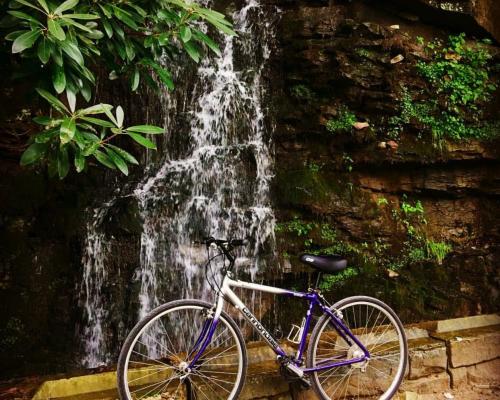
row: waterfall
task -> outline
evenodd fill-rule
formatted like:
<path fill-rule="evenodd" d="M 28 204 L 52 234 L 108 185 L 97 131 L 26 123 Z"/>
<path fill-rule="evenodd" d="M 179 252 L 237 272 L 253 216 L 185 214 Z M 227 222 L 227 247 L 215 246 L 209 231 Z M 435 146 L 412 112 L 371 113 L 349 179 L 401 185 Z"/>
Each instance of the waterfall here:
<path fill-rule="evenodd" d="M 106 265 L 106 260 L 108 253 L 108 244 L 104 234 L 99 228 L 107 211 L 107 207 L 93 209 L 91 218 L 86 227 L 86 240 L 82 258 L 83 270 L 83 275 L 80 290 L 81 293 L 80 304 L 83 309 L 85 324 L 82 334 L 85 339 L 83 359 L 81 361 L 84 366 L 93 367 L 109 362 L 109 353 L 103 332 L 104 324 L 107 314 L 106 306 L 102 291 L 104 285 L 108 276 Z"/>
<path fill-rule="evenodd" d="M 197 69 L 191 91 L 165 93 L 162 100 L 165 105 L 165 126 L 169 138 L 164 145 L 161 160 L 150 166 L 149 173 L 132 192 L 137 202 L 142 226 L 140 241 L 140 264 L 133 279 L 139 284 L 137 320 L 159 304 L 177 298 L 210 298 L 210 288 L 204 278 L 203 264 L 206 258 L 205 250 L 193 245 L 194 240 L 209 235 L 219 238 L 249 238 L 249 244 L 239 252 L 237 261 L 242 273 L 255 280 L 266 264 L 265 252 L 271 253 L 274 248 L 274 217 L 270 199 L 270 181 L 272 177 L 273 164 L 270 126 L 263 103 L 265 88 L 262 82 L 273 36 L 268 14 L 256 0 L 248 0 L 232 16 L 239 37 L 224 37 L 219 57 L 205 59 Z M 83 330 L 85 355 L 82 364 L 92 367 L 108 362 L 110 357 L 105 334 L 106 305 L 102 301 L 99 287 L 106 283 L 106 243 L 98 228 L 103 218 L 98 216 L 89 224 L 83 261 L 84 275 L 81 287 L 87 327 Z M 181 114 L 186 124 L 175 123 Z"/>

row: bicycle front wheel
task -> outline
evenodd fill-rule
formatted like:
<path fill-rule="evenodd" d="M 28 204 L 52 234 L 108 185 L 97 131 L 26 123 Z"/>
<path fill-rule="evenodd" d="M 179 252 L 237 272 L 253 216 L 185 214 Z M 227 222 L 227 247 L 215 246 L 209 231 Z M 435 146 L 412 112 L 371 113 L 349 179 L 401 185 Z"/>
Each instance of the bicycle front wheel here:
<path fill-rule="evenodd" d="M 194 365 L 189 365 L 200 349 L 213 321 L 212 304 L 195 300 L 181 300 L 168 303 L 157 308 L 151 312 L 133 328 L 125 341 L 119 357 L 117 374 L 120 400 L 186 400 L 236 399 L 244 385 L 247 361 L 245 344 L 239 329 L 233 320 L 224 311 L 220 316 L 210 342 Z"/>
<path fill-rule="evenodd" d="M 342 300 L 332 306 L 332 311 L 339 310 L 342 316 L 342 321 L 368 351 L 370 355 L 369 361 L 356 363 L 322 370 L 312 373 L 311 378 L 314 390 L 322 400 L 338 399 L 376 399 L 387 400 L 393 397 L 401 384 L 406 369 L 408 354 L 407 342 L 404 328 L 397 316 L 391 308 L 379 300 L 364 296 L 354 296 Z M 316 367 L 363 357 L 364 353 L 352 340 L 348 342 L 339 335 L 329 315 L 324 315 L 317 323 L 311 335 L 307 357 L 307 367 Z"/>

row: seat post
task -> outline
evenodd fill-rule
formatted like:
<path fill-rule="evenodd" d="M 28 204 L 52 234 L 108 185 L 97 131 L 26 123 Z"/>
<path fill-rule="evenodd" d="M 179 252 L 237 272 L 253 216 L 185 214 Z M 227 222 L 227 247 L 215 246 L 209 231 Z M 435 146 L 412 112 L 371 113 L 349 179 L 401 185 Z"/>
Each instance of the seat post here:
<path fill-rule="evenodd" d="M 315 288 L 316 289 L 318 289 L 320 282 L 322 274 L 322 272 L 320 271 L 318 271 L 316 279 Z"/>

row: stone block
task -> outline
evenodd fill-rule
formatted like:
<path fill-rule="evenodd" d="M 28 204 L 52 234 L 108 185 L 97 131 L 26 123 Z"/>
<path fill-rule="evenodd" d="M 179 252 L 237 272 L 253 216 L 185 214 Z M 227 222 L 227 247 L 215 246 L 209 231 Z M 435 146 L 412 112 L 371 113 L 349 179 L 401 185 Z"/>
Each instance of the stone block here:
<path fill-rule="evenodd" d="M 408 379 L 414 380 L 422 377 L 445 371 L 447 367 L 447 352 L 445 342 L 438 340 L 429 339 L 418 341 L 418 343 L 410 344 L 409 359 L 409 370 Z"/>
<path fill-rule="evenodd" d="M 479 328 L 482 327 L 497 325 L 500 325 L 500 316 L 496 314 L 484 314 L 486 315 L 481 315 L 466 317 L 437 321 L 437 325 L 436 332 L 440 333 L 454 331 Z"/>
<path fill-rule="evenodd" d="M 493 330 L 481 330 L 459 331 L 449 340 L 448 344 L 450 352 L 450 362 L 452 367 L 457 368 L 457 367 L 473 365 L 500 357 L 500 329 Z"/>
<path fill-rule="evenodd" d="M 458 389 L 469 387 L 480 386 L 496 387 L 500 386 L 500 358 L 488 361 L 471 366 L 455 368 L 450 368 L 450 371 L 453 388 Z"/>
<path fill-rule="evenodd" d="M 442 372 L 440 373 L 434 374 L 413 380 L 405 380 L 401 386 L 401 390 L 412 392 L 421 393 L 436 393 L 443 392 L 450 389 L 450 378 L 447 372 Z"/>
<path fill-rule="evenodd" d="M 247 400 L 272 397 L 282 395 L 289 393 L 289 385 L 280 375 L 274 374 L 263 374 L 261 375 L 253 375 L 247 377 L 243 390 L 239 398 L 242 400 Z"/>
<path fill-rule="evenodd" d="M 500 386 L 500 358 L 497 359 L 481 363 L 467 368 L 467 380 L 469 385 L 476 386 L 482 386 L 486 385 L 492 387 L 496 387 Z"/>
<path fill-rule="evenodd" d="M 467 384 L 467 367 L 451 368 L 450 366 L 449 371 L 451 378 L 452 389 L 457 389 L 465 387 Z"/>

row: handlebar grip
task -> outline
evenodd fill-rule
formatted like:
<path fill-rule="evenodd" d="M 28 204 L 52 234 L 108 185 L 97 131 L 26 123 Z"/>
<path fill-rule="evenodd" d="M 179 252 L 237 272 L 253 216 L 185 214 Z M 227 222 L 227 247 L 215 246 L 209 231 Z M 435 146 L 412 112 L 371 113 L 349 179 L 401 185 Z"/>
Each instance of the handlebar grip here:
<path fill-rule="evenodd" d="M 243 239 L 232 239 L 230 242 L 231 245 L 234 246 L 241 246 L 245 245 L 245 242 L 247 242 Z"/>

